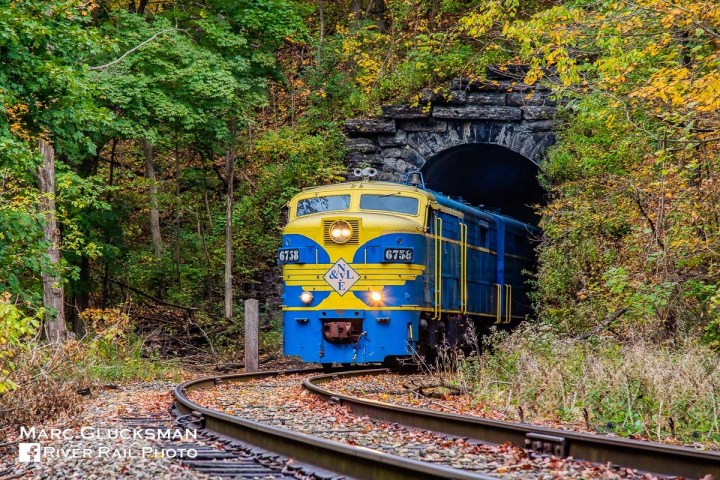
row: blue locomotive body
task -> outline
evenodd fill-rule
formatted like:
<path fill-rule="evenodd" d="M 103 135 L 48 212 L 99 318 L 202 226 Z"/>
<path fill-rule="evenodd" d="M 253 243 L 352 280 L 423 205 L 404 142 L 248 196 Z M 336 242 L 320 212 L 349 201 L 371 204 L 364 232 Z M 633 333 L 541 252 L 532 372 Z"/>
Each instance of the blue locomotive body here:
<path fill-rule="evenodd" d="M 300 356 L 305 361 L 324 363 L 371 363 L 428 351 L 444 341 L 458 345 L 471 324 L 481 331 L 492 324 L 515 324 L 529 313 L 525 272 L 534 269 L 534 255 L 530 238 L 537 231 L 534 227 L 418 187 L 382 182 L 354 182 L 306 190 L 289 202 L 289 220 L 278 255 L 283 271 L 284 354 Z"/>

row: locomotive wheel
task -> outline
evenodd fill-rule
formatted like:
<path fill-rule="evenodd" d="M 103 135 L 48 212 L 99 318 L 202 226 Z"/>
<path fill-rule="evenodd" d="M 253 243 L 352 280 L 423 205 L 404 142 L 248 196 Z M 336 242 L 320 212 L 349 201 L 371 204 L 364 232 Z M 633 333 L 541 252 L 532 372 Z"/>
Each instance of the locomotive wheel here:
<path fill-rule="evenodd" d="M 393 356 L 387 356 L 389 357 L 385 357 L 384 362 L 383 360 L 382 365 L 384 368 L 388 368 L 394 370 L 398 368 L 400 364 L 399 363 L 397 357 Z"/>

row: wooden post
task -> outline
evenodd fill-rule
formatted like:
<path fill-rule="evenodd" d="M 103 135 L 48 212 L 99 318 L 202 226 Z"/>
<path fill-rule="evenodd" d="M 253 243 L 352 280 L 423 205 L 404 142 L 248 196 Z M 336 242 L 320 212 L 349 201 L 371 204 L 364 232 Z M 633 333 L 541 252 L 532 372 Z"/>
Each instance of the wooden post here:
<path fill-rule="evenodd" d="M 245 356 L 244 360 L 246 373 L 253 373 L 259 370 L 258 336 L 259 332 L 259 302 L 255 299 L 247 299 L 245 302 Z"/>

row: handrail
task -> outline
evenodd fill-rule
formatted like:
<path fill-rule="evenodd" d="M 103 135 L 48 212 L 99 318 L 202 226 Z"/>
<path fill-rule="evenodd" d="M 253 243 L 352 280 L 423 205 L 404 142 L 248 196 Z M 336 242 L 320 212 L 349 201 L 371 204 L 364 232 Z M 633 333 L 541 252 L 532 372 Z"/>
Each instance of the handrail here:
<path fill-rule="evenodd" d="M 443 220 L 438 214 L 435 218 L 435 262 L 435 287 L 434 296 L 435 302 L 433 319 L 438 321 L 441 317 L 442 305 L 442 245 Z"/>
<path fill-rule="evenodd" d="M 433 274 L 433 315 L 432 319 L 435 320 L 438 318 L 437 306 L 438 292 L 438 261 L 439 263 L 438 254 L 438 233 L 437 233 L 439 221 L 436 215 L 434 219 L 433 244 L 434 252 L 433 265 L 434 269 Z"/>
<path fill-rule="evenodd" d="M 460 310 L 461 314 L 466 314 L 468 309 L 467 272 L 467 254 L 468 244 L 467 240 L 468 236 L 468 228 L 466 224 L 460 223 L 460 260 L 461 264 L 460 279 L 460 289 L 461 287 L 460 296 Z"/>
<path fill-rule="evenodd" d="M 496 284 L 496 319 L 495 323 L 497 324 L 501 323 L 501 307 L 502 289 L 502 285 L 500 284 Z"/>
<path fill-rule="evenodd" d="M 506 288 L 505 293 L 505 323 L 511 323 L 512 318 L 511 313 L 512 315 L 512 285 L 506 283 L 505 288 Z"/>

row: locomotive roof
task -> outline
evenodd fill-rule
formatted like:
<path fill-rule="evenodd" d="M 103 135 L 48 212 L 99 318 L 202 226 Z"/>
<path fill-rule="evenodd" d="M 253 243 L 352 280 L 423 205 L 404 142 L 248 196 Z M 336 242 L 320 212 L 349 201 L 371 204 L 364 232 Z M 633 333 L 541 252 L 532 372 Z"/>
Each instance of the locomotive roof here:
<path fill-rule="evenodd" d="M 502 218 L 506 223 L 515 225 L 521 228 L 534 228 L 536 227 L 498 212 L 464 203 L 441 193 L 425 189 L 415 186 L 392 182 L 384 181 L 365 181 L 346 182 L 313 187 L 303 189 L 302 193 L 323 192 L 342 192 L 347 193 L 349 188 L 355 189 L 366 188 L 369 190 L 391 190 L 397 192 L 403 192 L 420 194 L 426 196 L 428 200 L 471 216 Z"/>
<path fill-rule="evenodd" d="M 326 191 L 341 191 L 346 192 L 348 188 L 355 188 L 384 189 L 389 189 L 400 192 L 413 192 L 422 194 L 426 196 L 431 200 L 435 198 L 433 192 L 414 186 L 399 183 L 384 181 L 356 181 L 352 182 L 346 182 L 307 188 L 303 189 L 303 193 Z"/>

